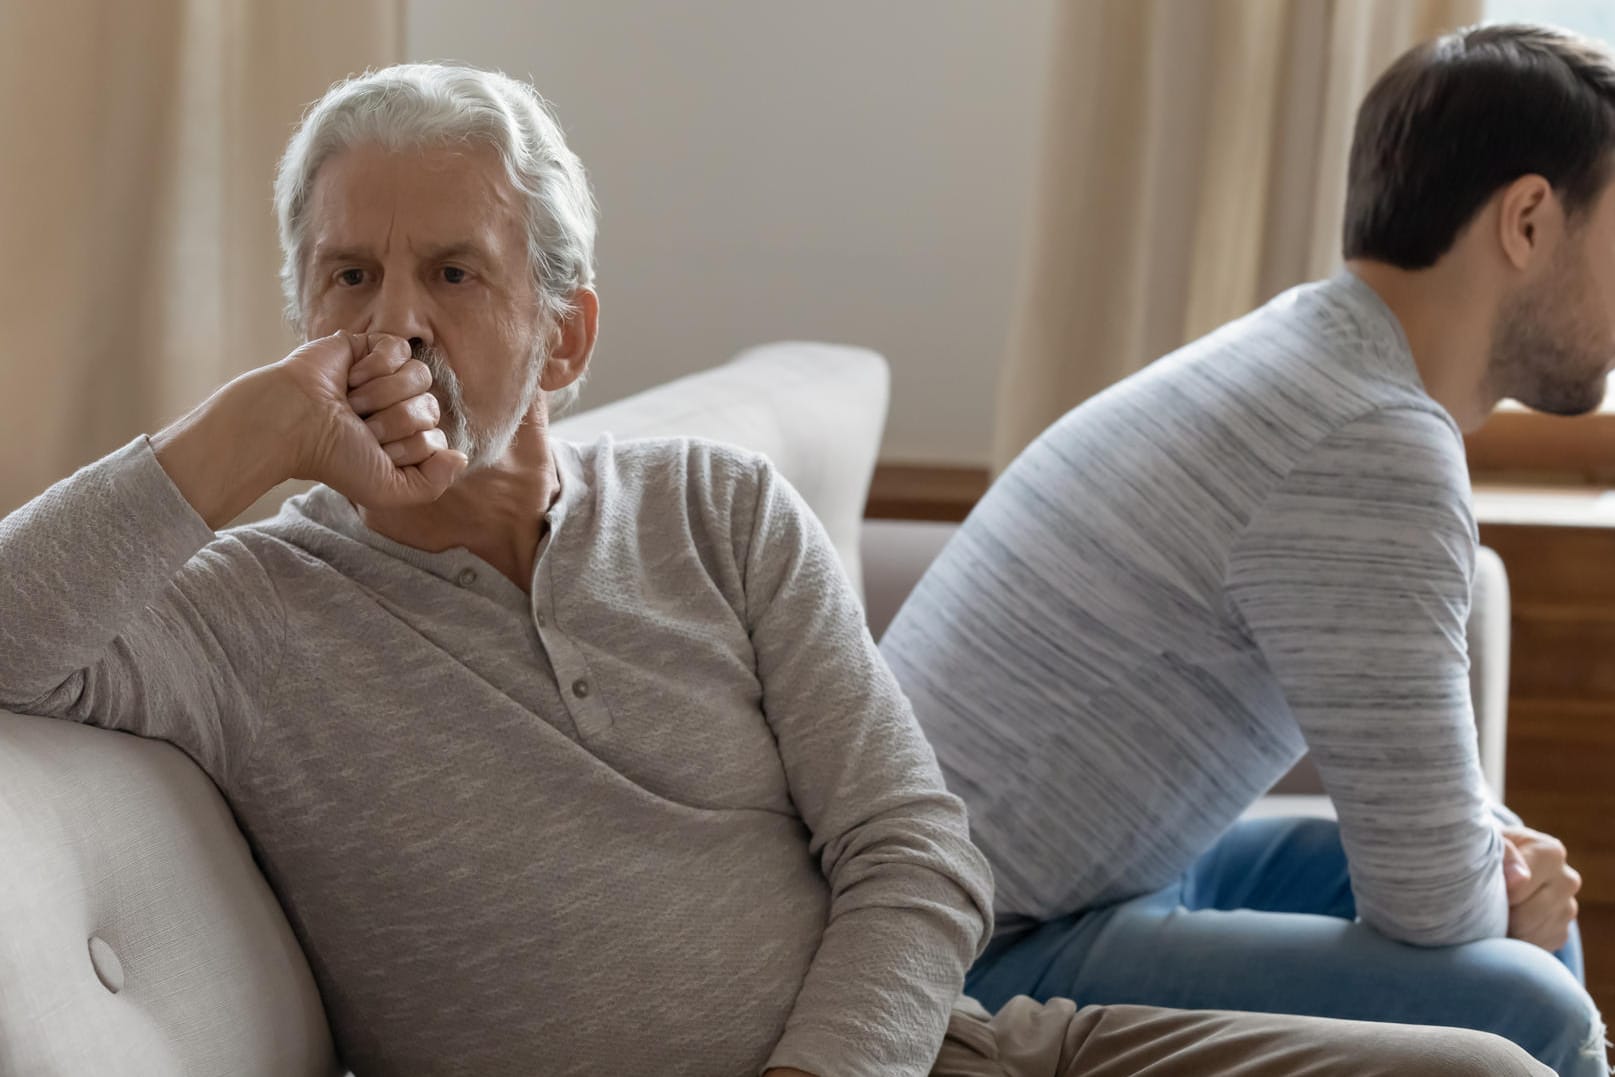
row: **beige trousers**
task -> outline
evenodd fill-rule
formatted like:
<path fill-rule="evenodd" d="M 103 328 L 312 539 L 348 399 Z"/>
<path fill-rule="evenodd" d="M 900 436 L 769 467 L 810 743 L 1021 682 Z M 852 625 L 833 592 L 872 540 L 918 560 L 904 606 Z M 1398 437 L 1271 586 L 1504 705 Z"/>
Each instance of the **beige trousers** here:
<path fill-rule="evenodd" d="M 931 1077 L 1373 1077 L 1553 1077 L 1552 1071 L 1500 1036 L 1466 1030 L 1251 1013 L 1172 1010 L 1138 1006 L 1091 1006 L 1080 1009 L 1064 998 L 1041 1004 L 1021 995 L 993 1016 L 967 998 L 956 1007 Z"/>

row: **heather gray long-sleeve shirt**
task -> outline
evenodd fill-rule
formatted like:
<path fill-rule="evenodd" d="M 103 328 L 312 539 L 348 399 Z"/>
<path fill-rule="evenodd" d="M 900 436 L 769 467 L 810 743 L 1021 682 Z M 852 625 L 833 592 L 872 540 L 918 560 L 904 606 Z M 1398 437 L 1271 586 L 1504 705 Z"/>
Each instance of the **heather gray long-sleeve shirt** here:
<path fill-rule="evenodd" d="M 762 458 L 707 443 L 672 440 L 555 446 L 563 484 L 528 594 L 465 549 L 423 553 L 369 531 L 342 496 L 318 487 L 265 523 L 215 535 L 187 504 L 141 438 L 0 521 L 0 706 L 159 737 L 186 750 L 223 789 L 307 952 L 345 1061 L 360 1075 L 751 1074 L 775 1064 L 832 1076 L 925 1074 L 938 1050 L 950 1007 L 987 930 L 990 876 L 903 697 L 864 628 L 862 613 L 816 520 Z"/>
<path fill-rule="evenodd" d="M 1294 290 L 1093 398 L 1056 423 L 1004 472 L 917 588 L 881 642 L 995 871 L 1000 931 L 1151 891 L 1171 883 L 1308 748 L 1337 809 L 1360 918 L 1397 939 L 1434 946 L 1505 934 L 1507 918 L 1499 829 L 1478 764 L 1465 635 L 1477 543 L 1462 438 L 1451 417 L 1426 392 L 1396 317 L 1365 283 L 1348 274 Z"/>

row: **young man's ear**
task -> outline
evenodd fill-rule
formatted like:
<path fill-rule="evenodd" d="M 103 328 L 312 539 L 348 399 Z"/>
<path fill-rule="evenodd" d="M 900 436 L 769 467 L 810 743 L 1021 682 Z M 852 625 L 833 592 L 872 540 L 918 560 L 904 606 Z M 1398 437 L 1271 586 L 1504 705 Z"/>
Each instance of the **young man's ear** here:
<path fill-rule="evenodd" d="M 1541 259 L 1563 232 L 1564 221 L 1562 208 L 1548 181 L 1539 175 L 1532 174 L 1520 177 L 1503 189 L 1498 197 L 1498 239 L 1505 258 L 1514 269 L 1524 271 Z"/>
<path fill-rule="evenodd" d="M 553 392 L 571 385 L 581 377 L 587 368 L 598 335 L 599 298 L 592 288 L 581 288 L 571 295 L 572 311 L 552 328 L 553 345 L 544 365 L 540 386 L 545 392 Z"/>

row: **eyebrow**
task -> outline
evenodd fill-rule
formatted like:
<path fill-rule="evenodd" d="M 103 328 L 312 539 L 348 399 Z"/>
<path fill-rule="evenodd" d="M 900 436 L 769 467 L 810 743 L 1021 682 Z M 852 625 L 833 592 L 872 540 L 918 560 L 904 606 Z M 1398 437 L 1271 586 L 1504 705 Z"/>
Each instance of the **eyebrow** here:
<path fill-rule="evenodd" d="M 491 260 L 484 246 L 472 241 L 459 241 L 425 248 L 421 256 L 425 261 L 440 261 L 458 259 L 468 259 L 484 262 Z M 376 256 L 367 249 L 355 247 L 336 247 L 324 248 L 316 247 L 313 257 L 314 264 L 326 264 L 340 262 L 372 262 Z"/>
<path fill-rule="evenodd" d="M 481 245 L 472 241 L 461 241 L 427 248 L 421 253 L 425 261 L 441 261 L 459 259 L 468 259 L 485 262 L 489 260 L 488 251 Z"/>
<path fill-rule="evenodd" d="M 369 252 L 358 248 L 338 247 L 325 248 L 317 246 L 313 253 L 312 262 L 316 264 L 321 264 L 337 262 L 368 262 L 373 260 L 373 256 Z"/>

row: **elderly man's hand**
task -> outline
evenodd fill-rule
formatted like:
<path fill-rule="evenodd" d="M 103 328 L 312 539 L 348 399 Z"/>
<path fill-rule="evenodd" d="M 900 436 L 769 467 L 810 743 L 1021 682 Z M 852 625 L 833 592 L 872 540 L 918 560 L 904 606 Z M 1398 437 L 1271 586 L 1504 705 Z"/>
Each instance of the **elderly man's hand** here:
<path fill-rule="evenodd" d="M 306 343 L 283 360 L 235 379 L 182 419 L 150 439 L 158 460 L 185 498 L 213 528 L 226 524 L 279 482 L 289 478 L 308 478 L 327 483 L 361 506 L 381 508 L 429 502 L 440 496 L 467 465 L 465 455 L 451 450 L 438 426 L 439 413 L 426 366 L 411 358 L 407 341 L 391 335 L 338 333 Z"/>
<path fill-rule="evenodd" d="M 1568 940 L 1570 928 L 1578 913 L 1577 895 L 1582 883 L 1581 875 L 1567 864 L 1567 850 L 1559 840 L 1549 835 L 1522 827 L 1504 829 L 1504 874 L 1510 909 L 1508 936 L 1532 943 L 1548 951 L 1559 950 Z"/>
<path fill-rule="evenodd" d="M 467 465 L 465 455 L 449 449 L 444 433 L 437 427 L 441 415 L 427 366 L 412 358 L 407 340 L 392 335 L 337 333 L 305 344 L 277 365 L 307 402 L 310 418 L 300 431 L 294 476 L 325 482 L 358 504 L 374 508 L 423 503 L 439 497 Z"/>

